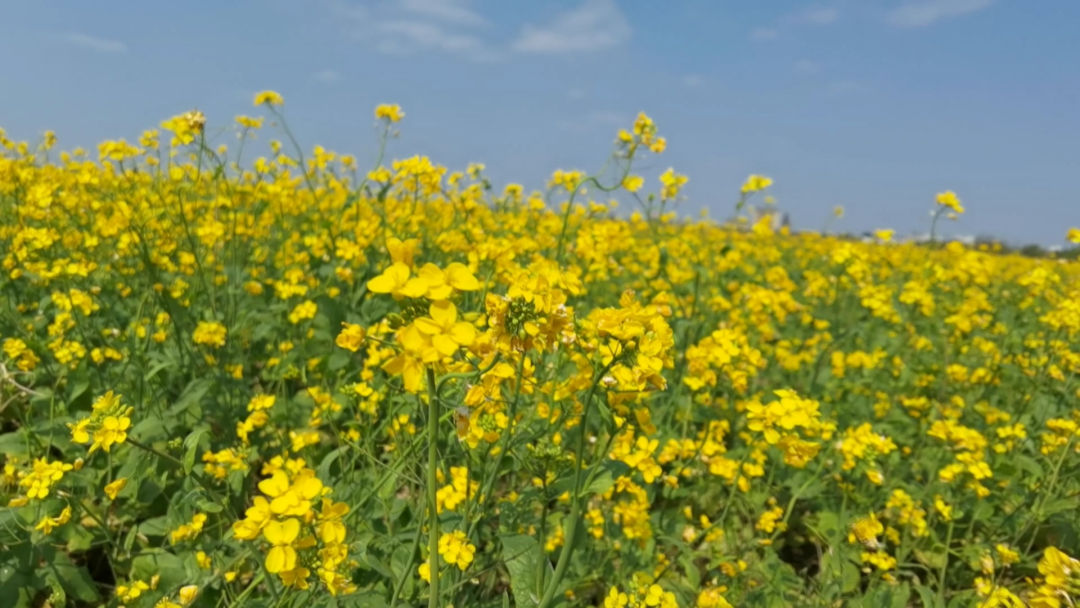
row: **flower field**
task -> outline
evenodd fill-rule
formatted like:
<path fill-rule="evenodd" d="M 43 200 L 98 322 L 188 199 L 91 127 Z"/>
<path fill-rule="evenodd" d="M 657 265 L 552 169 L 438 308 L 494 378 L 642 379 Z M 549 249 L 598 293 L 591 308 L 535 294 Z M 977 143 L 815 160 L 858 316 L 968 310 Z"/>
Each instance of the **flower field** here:
<path fill-rule="evenodd" d="M 556 171 L 544 192 L 492 185 L 478 164 L 456 173 L 421 157 L 391 161 L 394 131 L 406 123 L 398 106 L 378 107 L 379 161 L 373 169 L 322 148 L 301 150 L 286 127 L 283 98 L 268 91 L 255 98 L 258 114 L 221 127 L 195 111 L 172 118 L 134 142 L 105 141 L 96 152 L 58 152 L 53 134 L 34 144 L 0 139 L 0 604 L 6 606 L 250 607 L 381 606 L 529 607 L 926 606 L 1071 606 L 1080 600 L 1080 345 L 1080 263 L 1020 257 L 957 244 L 896 244 L 885 230 L 872 242 L 770 228 L 771 218 L 725 224 L 676 216 L 686 178 L 670 169 L 651 184 L 635 173 L 635 162 L 662 159 L 666 141 L 645 114 L 617 135 L 611 159 L 598 172 Z M 752 176 L 730 198 L 738 215 L 770 207 L 768 177 Z M 965 212 L 957 195 L 938 194 L 934 221 Z"/>

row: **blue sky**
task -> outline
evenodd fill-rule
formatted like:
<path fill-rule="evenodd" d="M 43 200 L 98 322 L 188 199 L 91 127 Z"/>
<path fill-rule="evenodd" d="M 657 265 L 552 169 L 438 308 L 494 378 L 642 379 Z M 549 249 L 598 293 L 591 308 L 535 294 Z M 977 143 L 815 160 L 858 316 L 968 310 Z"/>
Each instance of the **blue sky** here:
<path fill-rule="evenodd" d="M 714 217 L 726 216 L 747 173 L 763 173 L 776 179 L 774 193 L 797 228 L 820 228 L 835 204 L 848 212 L 833 228 L 857 231 L 891 227 L 903 233 L 926 230 L 934 194 L 947 188 L 958 192 L 969 213 L 945 230 L 958 234 L 992 234 L 1016 243 L 1061 244 L 1066 227 L 1080 225 L 1080 48 L 1080 0 L 637 0 L 236 0 L 175 3 L 6 2 L 0 10 L 0 53 L 9 58 L 0 72 L 0 125 L 17 138 L 32 139 L 48 128 L 57 131 L 62 147 L 90 146 L 103 139 L 132 138 L 170 116 L 198 106 L 215 126 L 229 123 L 236 114 L 252 114 L 251 99 L 258 89 L 276 89 L 286 98 L 286 116 L 302 141 L 373 160 L 376 144 L 371 111 L 378 102 L 400 103 L 408 114 L 389 152 L 397 158 L 422 153 L 454 169 L 484 161 L 494 182 L 540 187 L 554 168 L 596 170 L 605 160 L 615 133 L 642 110 L 652 115 L 669 141 L 668 152 L 645 163 L 644 174 L 655 175 L 669 166 L 691 177 L 681 209 L 689 215 L 706 206 Z"/>

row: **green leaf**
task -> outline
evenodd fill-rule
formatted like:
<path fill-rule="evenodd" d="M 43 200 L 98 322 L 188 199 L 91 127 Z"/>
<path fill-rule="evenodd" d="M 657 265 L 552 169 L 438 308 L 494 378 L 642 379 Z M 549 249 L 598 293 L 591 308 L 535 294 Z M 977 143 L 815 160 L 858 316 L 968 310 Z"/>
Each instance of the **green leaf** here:
<path fill-rule="evenodd" d="M 337 350 L 327 358 L 327 366 L 329 371 L 332 372 L 345 368 L 350 362 L 350 356 L 345 351 Z"/>
<path fill-rule="evenodd" d="M 164 536 L 170 529 L 167 516 L 161 516 L 149 519 L 140 523 L 138 527 L 140 533 L 146 536 Z"/>
<path fill-rule="evenodd" d="M 584 489 L 584 495 L 588 496 L 604 494 L 614 486 L 615 480 L 628 469 L 627 465 L 621 461 L 605 460 L 588 487 Z"/>
<path fill-rule="evenodd" d="M 74 564 L 66 554 L 59 553 L 52 559 L 50 564 L 41 569 L 46 582 L 54 575 L 65 595 L 84 602 L 96 602 L 101 600 L 94 582 L 85 568 Z M 64 606 L 63 602 L 57 603 Z"/>
<path fill-rule="evenodd" d="M 197 502 L 197 508 L 208 513 L 218 513 L 222 511 L 223 507 L 219 503 L 206 499 L 202 499 Z"/>
<path fill-rule="evenodd" d="M 185 474 L 190 474 L 195 462 L 196 454 L 198 450 L 201 438 L 208 433 L 208 427 L 199 427 L 192 431 L 184 440 L 183 444 L 185 448 L 185 452 L 182 461 Z"/>
<path fill-rule="evenodd" d="M 349 446 L 341 446 L 332 451 L 325 456 L 318 467 L 317 472 L 319 479 L 323 480 L 327 480 L 331 479 L 330 470 L 333 464 L 343 453 L 349 449 Z"/>
<path fill-rule="evenodd" d="M 1030 457 L 1022 454 L 1012 456 L 1012 462 L 1015 464 L 1021 469 L 1027 472 L 1036 479 L 1040 479 L 1044 477 L 1045 473 L 1044 469 L 1037 461 Z"/>
<path fill-rule="evenodd" d="M 0 453 L 10 457 L 28 458 L 29 454 L 27 440 L 24 431 L 19 430 L 1 435 L 0 436 Z"/>
<path fill-rule="evenodd" d="M 894 588 L 887 588 L 888 590 L 891 608 L 907 608 L 911 594 L 911 589 L 908 583 L 906 581 Z"/>
<path fill-rule="evenodd" d="M 943 552 L 924 551 L 916 548 L 913 552 L 918 561 L 934 570 L 939 570 L 946 565 L 947 554 Z"/>
<path fill-rule="evenodd" d="M 201 414 L 201 401 L 214 385 L 214 380 L 205 378 L 198 378 L 191 381 L 185 389 L 178 400 L 169 408 L 168 413 L 171 417 L 178 418 L 182 415 L 198 418 Z"/>
<path fill-rule="evenodd" d="M 397 575 L 397 577 L 405 576 L 409 576 L 413 566 L 413 561 L 412 544 L 406 544 L 397 548 L 391 556 L 391 568 Z M 409 540 L 403 537 L 399 539 L 402 542 Z"/>
<path fill-rule="evenodd" d="M 369 553 L 361 557 L 361 561 L 383 576 L 388 580 L 394 580 L 394 574 L 390 567 L 383 561 L 374 555 Z"/>
<path fill-rule="evenodd" d="M 970 590 L 966 590 L 959 593 L 952 598 L 948 603 L 949 608 L 965 608 L 972 605 L 972 601 L 974 598 L 974 591 Z"/>
<path fill-rule="evenodd" d="M 509 572 L 512 592 L 517 606 L 538 606 L 543 589 L 538 589 L 537 573 L 542 565 L 545 569 L 545 582 L 551 582 L 553 575 L 553 570 L 537 540 L 532 536 L 520 534 L 499 535 L 503 548 L 503 560 Z"/>
<path fill-rule="evenodd" d="M 933 590 L 924 585 L 915 585 L 915 590 L 919 597 L 922 604 L 923 608 L 939 608 L 940 605 L 937 597 Z"/>
<path fill-rule="evenodd" d="M 90 377 L 86 367 L 85 363 L 80 363 L 79 367 L 68 376 L 68 394 L 67 398 L 70 410 L 72 411 L 84 409 L 89 409 L 90 402 L 92 401 L 91 396 L 88 391 L 90 387 Z"/>
<path fill-rule="evenodd" d="M 822 511 L 816 515 L 818 524 L 817 527 L 821 533 L 828 536 L 840 530 L 839 516 L 836 513 L 828 511 Z"/>
<path fill-rule="evenodd" d="M 0 565 L 0 596 L 11 603 L 12 608 L 29 608 L 32 604 L 34 587 L 32 578 L 25 573 L 18 571 L 9 564 Z"/>
<path fill-rule="evenodd" d="M 335 598 L 336 604 L 339 608 L 388 608 L 389 605 L 382 593 L 372 591 L 360 592 L 351 594 Z M 296 604 L 300 606 L 304 604 Z"/>
<path fill-rule="evenodd" d="M 131 430 L 131 434 L 137 437 L 141 443 L 151 443 L 169 438 L 169 433 L 164 421 L 160 418 L 155 416 L 146 418 L 133 426 Z"/>
<path fill-rule="evenodd" d="M 850 593 L 855 590 L 859 586 L 861 579 L 861 573 L 858 567 L 853 563 L 849 561 L 845 561 L 842 566 L 842 573 L 843 593 Z"/>
<path fill-rule="evenodd" d="M 164 588 L 178 587 L 186 582 L 187 576 L 183 561 L 180 557 L 167 552 L 159 552 L 140 555 L 132 560 L 131 573 L 131 579 L 150 580 L 153 575 L 160 575 L 160 585 Z"/>
<path fill-rule="evenodd" d="M 1077 503 L 1076 499 L 1060 498 L 1046 504 L 1040 509 L 1042 517 L 1049 517 L 1060 512 L 1076 509 Z"/>

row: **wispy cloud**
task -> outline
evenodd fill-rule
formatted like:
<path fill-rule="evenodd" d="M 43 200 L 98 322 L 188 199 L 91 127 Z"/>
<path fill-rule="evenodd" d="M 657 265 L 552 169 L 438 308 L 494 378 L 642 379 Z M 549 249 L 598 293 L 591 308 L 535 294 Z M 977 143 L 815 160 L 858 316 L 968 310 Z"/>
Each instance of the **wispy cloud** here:
<path fill-rule="evenodd" d="M 802 59 L 795 62 L 793 66 L 794 72 L 802 76 L 812 76 L 821 72 L 822 68 L 821 64 L 807 59 Z"/>
<path fill-rule="evenodd" d="M 527 25 L 523 28 L 521 35 L 513 44 L 513 48 L 519 52 L 551 54 L 600 51 L 618 46 L 627 41 L 632 35 L 632 28 L 614 0 L 586 0 L 576 8 L 560 14 L 549 24 L 543 26 Z"/>
<path fill-rule="evenodd" d="M 480 39 L 473 36 L 453 33 L 435 24 L 412 20 L 398 20 L 379 23 L 376 30 L 385 36 L 379 44 L 379 50 L 391 53 L 407 53 L 422 50 L 438 50 L 452 52 L 476 51 L 482 47 Z"/>
<path fill-rule="evenodd" d="M 128 50 L 126 45 L 119 41 L 101 38 L 84 34 L 76 33 L 64 33 L 56 37 L 61 42 L 68 45 L 99 53 L 124 53 Z"/>
<path fill-rule="evenodd" d="M 484 25 L 489 22 L 471 8 L 469 0 L 400 0 L 400 6 L 407 12 L 424 17 L 455 24 L 468 25 Z"/>
<path fill-rule="evenodd" d="M 687 74 L 682 77 L 682 84 L 687 87 L 692 88 L 697 88 L 703 86 L 706 81 L 705 77 L 699 74 Z"/>
<path fill-rule="evenodd" d="M 907 2 L 887 13 L 886 18 L 887 22 L 896 27 L 909 28 L 929 26 L 946 19 L 957 17 L 976 12 L 990 7 L 996 0 L 921 0 L 913 2 Z"/>
<path fill-rule="evenodd" d="M 311 79 L 321 83 L 328 84 L 339 81 L 341 77 L 339 73 L 331 69 L 326 69 L 313 73 Z"/>
<path fill-rule="evenodd" d="M 762 42 L 778 40 L 781 35 L 781 30 L 803 27 L 818 27 L 832 25 L 841 19 L 842 15 L 841 11 L 837 6 L 826 4 L 814 4 L 799 10 L 782 15 L 778 20 L 775 26 L 767 27 L 757 27 L 750 31 L 749 36 L 751 40 Z"/>
<path fill-rule="evenodd" d="M 474 61 L 496 61 L 501 56 L 474 32 L 475 28 L 488 25 L 488 21 L 472 9 L 469 0 L 401 0 L 396 3 L 367 8 L 346 0 L 325 0 L 325 5 L 339 27 L 344 27 L 352 39 L 369 44 L 379 52 L 387 54 L 410 54 L 426 52 L 452 53 Z"/>
<path fill-rule="evenodd" d="M 807 8 L 787 15 L 784 20 L 790 23 L 799 25 L 820 26 L 830 25 L 838 21 L 841 16 L 840 10 L 834 6 L 815 5 Z"/>
<path fill-rule="evenodd" d="M 750 39 L 757 41 L 772 41 L 778 39 L 780 35 L 778 28 L 766 27 L 759 27 L 752 30 L 749 35 Z"/>

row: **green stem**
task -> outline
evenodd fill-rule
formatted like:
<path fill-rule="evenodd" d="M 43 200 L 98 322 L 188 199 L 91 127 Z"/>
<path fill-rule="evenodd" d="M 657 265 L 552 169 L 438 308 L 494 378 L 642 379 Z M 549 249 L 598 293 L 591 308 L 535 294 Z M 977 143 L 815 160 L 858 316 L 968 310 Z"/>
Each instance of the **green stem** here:
<path fill-rule="evenodd" d="M 430 579 L 429 608 L 438 608 L 439 594 L 439 556 L 438 551 L 439 531 L 437 509 L 437 486 L 438 426 L 438 399 L 434 371 L 433 367 L 427 367 L 428 399 L 428 457 L 427 480 L 427 497 L 429 517 L 429 557 Z"/>
<path fill-rule="evenodd" d="M 946 589 L 945 578 L 947 571 L 949 560 L 949 551 L 955 522 L 950 519 L 945 546 L 944 560 L 940 570 L 939 579 L 938 597 L 939 599 L 938 604 L 944 606 L 945 604 L 945 595 Z"/>
<path fill-rule="evenodd" d="M 420 541 L 422 537 L 422 528 L 425 520 L 422 513 L 419 525 L 410 554 L 410 562 L 408 567 L 401 573 L 401 577 L 395 586 L 391 602 L 391 608 L 396 608 L 398 604 L 398 600 L 406 582 L 412 573 L 412 559 L 414 559 L 418 550 Z"/>
<path fill-rule="evenodd" d="M 581 515 L 581 475 L 583 467 L 583 456 L 585 449 L 588 431 L 588 418 L 596 388 L 613 365 L 614 360 L 595 377 L 585 401 L 576 456 L 573 493 L 571 495 L 572 507 L 566 529 L 563 546 L 552 578 L 545 591 L 538 608 L 548 608 L 551 604 L 558 587 L 569 565 L 570 558 L 573 552 L 576 533 Z"/>

